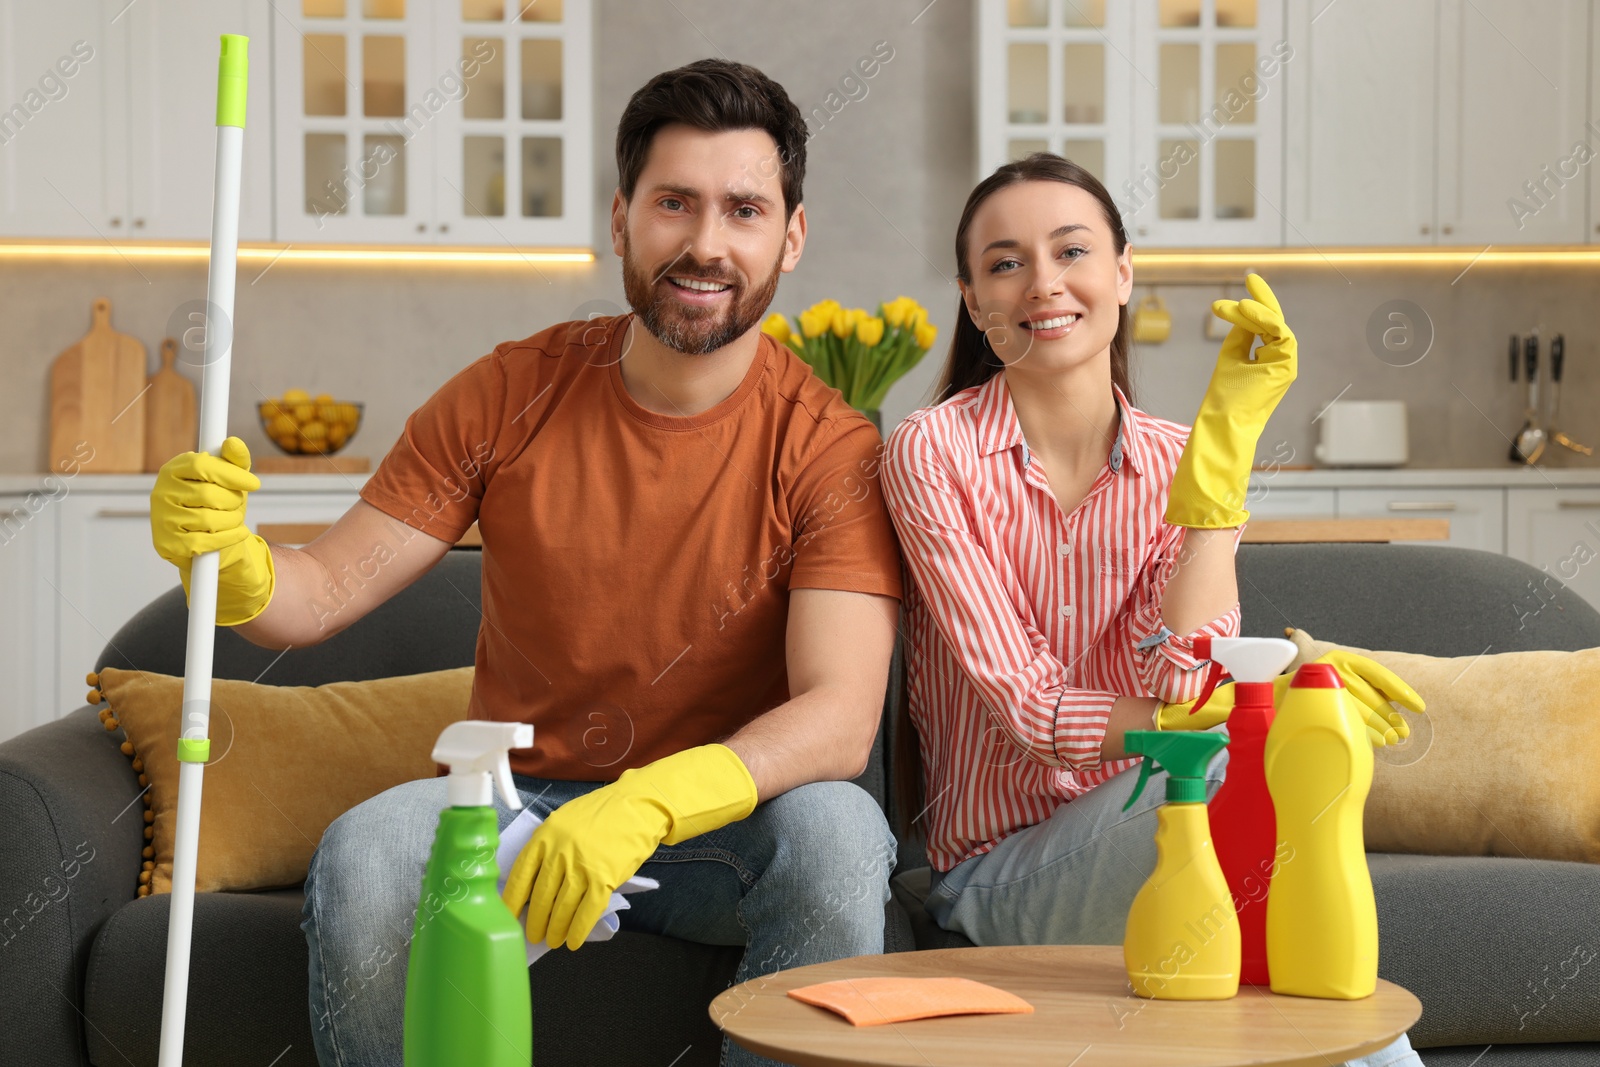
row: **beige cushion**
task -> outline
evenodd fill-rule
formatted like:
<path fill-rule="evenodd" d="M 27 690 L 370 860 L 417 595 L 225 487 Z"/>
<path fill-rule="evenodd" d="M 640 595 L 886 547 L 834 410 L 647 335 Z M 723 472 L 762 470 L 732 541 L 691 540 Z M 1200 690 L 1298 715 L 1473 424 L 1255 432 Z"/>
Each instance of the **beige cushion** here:
<path fill-rule="evenodd" d="M 361 682 L 339 682 L 317 687 L 284 687 L 214 679 L 209 730 L 211 757 L 204 773 L 195 888 L 199 892 L 294 886 L 304 882 L 315 847 L 329 824 L 344 811 L 394 785 L 437 774 L 431 748 L 445 725 L 466 718 L 475 669 L 464 668 Z M 179 764 L 176 752 L 184 680 L 172 676 L 108 668 L 89 678 L 108 705 L 100 714 L 110 731 L 120 727 L 127 737 L 122 746 L 148 790 L 144 793 L 147 846 L 139 893 L 171 891 Z"/>
<path fill-rule="evenodd" d="M 1300 650 L 1291 670 L 1341 646 L 1390 668 L 1417 691 L 1427 705 L 1425 715 L 1401 711 L 1412 729 L 1408 741 L 1376 750 L 1374 780 L 1365 808 L 1365 841 L 1368 851 L 1470 856 L 1498 856 L 1600 862 L 1600 648 L 1572 652 L 1536 651 L 1447 658 L 1355 648 L 1316 641 L 1302 629 L 1288 633 Z"/>

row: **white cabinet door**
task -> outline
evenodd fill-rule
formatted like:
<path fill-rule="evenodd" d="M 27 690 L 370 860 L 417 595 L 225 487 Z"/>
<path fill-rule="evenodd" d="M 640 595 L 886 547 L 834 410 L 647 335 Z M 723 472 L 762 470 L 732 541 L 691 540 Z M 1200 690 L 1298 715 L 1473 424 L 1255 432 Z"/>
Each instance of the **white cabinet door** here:
<path fill-rule="evenodd" d="M 61 495 L 68 489 L 66 481 L 57 477 L 37 492 L 0 495 L 0 742 L 59 716 L 53 638 L 58 599 L 54 589 L 56 522 Z"/>
<path fill-rule="evenodd" d="M 54 662 L 60 702 L 53 713 L 60 715 L 80 705 L 84 674 L 92 669 L 96 658 L 127 620 L 161 594 L 181 583 L 176 568 L 156 554 L 151 542 L 148 481 L 141 490 L 76 492 L 55 504 L 59 551 Z M 357 500 L 357 486 L 328 492 L 271 492 L 267 474 L 262 491 L 252 494 L 247 505 L 247 524 L 253 529 L 265 522 L 334 522 Z"/>
<path fill-rule="evenodd" d="M 1534 5 L 1518 0 L 1441 0 L 1440 51 L 1439 242 L 1475 245 L 1581 243 L 1585 240 L 1586 194 L 1582 160 L 1572 158 L 1575 143 L 1587 137 L 1589 0 L 1542 0 Z"/>
<path fill-rule="evenodd" d="M 1209 0 L 1203 3 L 1170 3 L 1159 0 L 1136 0 L 1134 35 L 1133 192 L 1123 214 L 1131 219 L 1132 243 L 1162 246 L 1278 246 L 1284 242 L 1283 165 L 1284 78 L 1289 50 L 1284 34 L 1284 0 Z"/>
<path fill-rule="evenodd" d="M 249 76 L 238 235 L 243 241 L 272 239 L 271 49 L 269 0 L 166 0 L 131 5 L 120 21 L 127 23 L 130 38 L 127 235 L 167 239 L 206 240 L 210 238 L 215 164 L 215 111 L 219 38 L 224 32 L 249 36 Z"/>
<path fill-rule="evenodd" d="M 1600 609 L 1600 489 L 1528 489 L 1508 488 L 1506 554 L 1538 567 L 1572 589 L 1592 605 Z M 1539 605 L 1531 599 L 1518 610 L 1535 610 Z M 1551 593 L 1544 591 L 1541 598 L 1547 601 Z M 1530 589 L 1530 598 L 1539 592 Z"/>
<path fill-rule="evenodd" d="M 274 100 L 277 238 L 298 242 L 465 245 L 520 248 L 590 244 L 593 238 L 591 5 L 588 0 L 529 3 L 488 0 L 373 0 L 363 3 L 278 6 L 274 50 Z"/>
<path fill-rule="evenodd" d="M 1404 544 L 1445 544 L 1499 553 L 1504 552 L 1504 526 L 1505 498 L 1503 490 L 1487 488 L 1453 488 L 1351 489 L 1341 488 L 1338 492 L 1338 517 L 1343 518 L 1444 518 L 1450 522 L 1449 537 L 1443 541 L 1397 542 Z"/>
<path fill-rule="evenodd" d="M 460 70 L 467 91 L 456 98 L 447 97 L 435 121 L 433 203 L 435 239 L 442 243 L 493 246 L 586 245 L 592 242 L 592 119 L 584 105 L 593 78 L 588 0 L 566 0 L 559 6 L 519 3 L 485 9 L 483 4 L 441 3 L 436 12 L 434 68 Z M 532 18 L 535 13 L 556 16 L 550 20 Z"/>
<path fill-rule="evenodd" d="M 175 567 L 157 555 L 151 541 L 148 486 L 141 492 L 76 491 L 59 503 L 56 653 L 56 671 L 61 705 L 54 710 L 58 717 L 82 704 L 84 676 L 124 622 L 160 594 L 181 583 Z"/>
<path fill-rule="evenodd" d="M 1270 479 L 1252 478 L 1245 505 L 1252 519 L 1303 518 L 1309 517 L 1330 518 L 1337 514 L 1336 489 L 1300 489 L 1274 487 Z"/>
<path fill-rule="evenodd" d="M 989 175 L 1000 165 L 1038 151 L 1057 152 L 1090 171 L 1099 179 L 1131 222 L 1132 188 L 1133 24 L 1136 13 L 1132 4 L 1048 3 L 1032 0 L 1021 3 L 979 3 L 973 5 L 977 40 L 977 79 L 978 144 L 976 182 Z"/>
<path fill-rule="evenodd" d="M 425 243 L 433 241 L 433 152 L 438 113 L 451 95 L 463 92 L 458 70 L 440 68 L 433 38 L 434 5 L 424 0 L 378 0 L 368 3 L 278 5 L 274 31 L 273 70 L 276 188 L 276 235 L 279 240 L 331 243 Z"/>
<path fill-rule="evenodd" d="M 122 167 L 114 161 L 125 158 L 126 125 L 125 32 L 101 3 L 77 1 L 69 3 L 8 2 L 0 19 L 0 236 L 115 238 L 126 236 Z"/>
<path fill-rule="evenodd" d="M 1289 0 L 1287 18 L 1292 57 L 1286 64 L 1287 90 L 1286 154 L 1286 243 L 1291 246 L 1433 244 L 1435 223 L 1436 55 L 1437 10 L 1434 2 L 1393 3 L 1386 0 Z"/>

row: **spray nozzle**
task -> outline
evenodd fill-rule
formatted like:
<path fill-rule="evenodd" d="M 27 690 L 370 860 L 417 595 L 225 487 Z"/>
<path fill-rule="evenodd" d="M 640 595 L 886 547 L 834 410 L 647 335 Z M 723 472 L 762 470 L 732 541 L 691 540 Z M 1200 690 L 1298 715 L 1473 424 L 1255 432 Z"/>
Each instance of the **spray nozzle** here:
<path fill-rule="evenodd" d="M 492 805 L 496 786 L 509 807 L 517 811 L 522 805 L 511 776 L 508 755 L 510 749 L 528 748 L 533 745 L 534 730 L 531 724 L 470 720 L 450 724 L 441 733 L 432 751 L 433 760 L 450 767 L 448 782 L 449 803 L 453 806 L 483 807 Z"/>
<path fill-rule="evenodd" d="M 1270 682 L 1284 670 L 1295 657 L 1298 650 L 1292 642 L 1281 638 L 1215 637 L 1203 635 L 1194 639 L 1194 655 L 1200 659 L 1211 659 L 1211 664 L 1203 689 L 1190 711 L 1191 715 L 1199 711 L 1209 699 L 1225 671 L 1237 682 Z"/>
<path fill-rule="evenodd" d="M 1209 731 L 1128 731 L 1123 738 L 1126 752 L 1144 756 L 1133 792 L 1121 810 L 1127 810 L 1140 795 L 1152 770 L 1158 768 L 1167 770 L 1169 774 L 1166 797 L 1169 802 L 1202 803 L 1206 801 L 1204 773 L 1211 760 L 1230 741 L 1226 734 Z"/>

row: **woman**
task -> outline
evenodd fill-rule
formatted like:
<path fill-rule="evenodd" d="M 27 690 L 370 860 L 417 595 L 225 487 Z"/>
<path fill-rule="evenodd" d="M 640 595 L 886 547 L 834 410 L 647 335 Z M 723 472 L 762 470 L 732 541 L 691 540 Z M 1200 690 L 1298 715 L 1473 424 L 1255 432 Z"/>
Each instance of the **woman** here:
<path fill-rule="evenodd" d="M 1131 253 L 1118 210 L 1094 175 L 1058 156 L 1039 153 L 1000 168 L 973 190 L 957 228 L 956 249 L 962 306 L 936 403 L 903 421 L 888 439 L 883 484 L 907 566 L 907 692 L 925 779 L 927 848 L 934 875 L 927 908 L 940 925 L 980 944 L 1120 944 L 1131 899 L 1155 867 L 1155 811 L 1164 796 L 1163 782 L 1151 782 L 1127 812 L 1138 759 L 1125 754 L 1124 732 L 1160 728 L 1219 728 L 1232 702 L 1221 688 L 1200 715 L 1187 715 L 1206 673 L 1192 651 L 1195 637 L 1237 635 L 1240 615 L 1233 563 L 1257 436 L 1295 374 L 1296 343 L 1266 282 L 1251 275 L 1249 301 L 1217 301 L 1214 311 L 1233 324 L 1193 430 L 1134 409 L 1128 374 Z M 1388 698 L 1420 711 L 1421 703 L 1405 684 L 1367 659 L 1340 661 L 1378 744 L 1405 730 Z M 1420 1064 L 1404 1036 L 1362 1064 Z M 1208 796 L 1220 786 L 1227 760 L 1222 752 L 1208 770 Z"/>

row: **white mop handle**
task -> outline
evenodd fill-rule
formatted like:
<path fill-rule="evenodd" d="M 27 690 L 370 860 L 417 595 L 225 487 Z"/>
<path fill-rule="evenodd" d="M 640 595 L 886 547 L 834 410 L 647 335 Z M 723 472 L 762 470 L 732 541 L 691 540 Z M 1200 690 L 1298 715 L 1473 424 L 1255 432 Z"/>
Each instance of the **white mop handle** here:
<path fill-rule="evenodd" d="M 188 623 L 181 726 L 177 809 L 159 1062 L 160 1067 L 181 1067 L 185 1025 L 205 752 L 208 736 L 217 600 L 219 552 L 196 555 L 191 564 Z M 223 34 L 219 67 L 217 146 L 197 450 L 217 455 L 226 436 L 232 348 L 242 158 L 247 37 Z"/>

